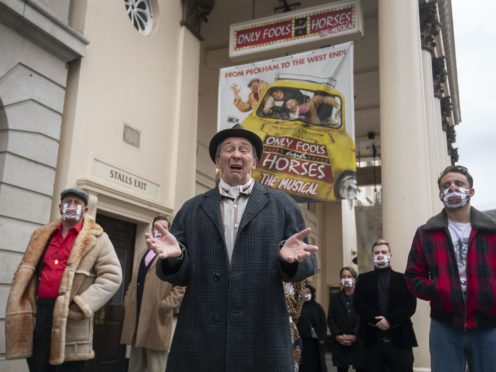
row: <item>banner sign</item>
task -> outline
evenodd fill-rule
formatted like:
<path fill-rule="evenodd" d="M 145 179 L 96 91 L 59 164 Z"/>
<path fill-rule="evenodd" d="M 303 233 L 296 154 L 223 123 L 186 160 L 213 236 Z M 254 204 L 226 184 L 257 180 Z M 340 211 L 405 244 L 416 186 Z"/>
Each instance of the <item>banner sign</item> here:
<path fill-rule="evenodd" d="M 341 37 L 345 35 L 363 35 L 363 20 L 359 0 L 352 1 L 344 1 L 316 7 L 285 13 L 281 15 L 263 18 L 236 24 L 230 26 L 230 43 L 229 54 L 231 58 L 277 48 L 320 40 Z"/>
<path fill-rule="evenodd" d="M 343 44 L 281 58 L 221 69 L 219 83 L 218 130 L 229 128 L 239 124 L 259 135 L 264 145 L 263 154 L 253 175 L 262 184 L 288 193 L 300 201 L 330 201 L 356 197 L 356 176 L 354 128 L 353 77 L 353 44 L 349 42 Z"/>

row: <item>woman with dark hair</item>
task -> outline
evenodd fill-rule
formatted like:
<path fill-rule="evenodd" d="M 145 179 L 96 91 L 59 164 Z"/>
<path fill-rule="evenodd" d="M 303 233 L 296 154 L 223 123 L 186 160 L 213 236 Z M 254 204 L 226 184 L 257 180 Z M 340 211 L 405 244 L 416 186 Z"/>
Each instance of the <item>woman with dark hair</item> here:
<path fill-rule="evenodd" d="M 302 342 L 303 349 L 302 351 L 300 368 L 299 372 L 327 372 L 325 360 L 325 353 L 324 344 L 327 331 L 325 313 L 322 307 L 315 300 L 315 288 L 308 284 L 303 291 L 303 296 L 305 300 L 297 326 Z"/>
<path fill-rule="evenodd" d="M 363 350 L 361 342 L 358 340 L 359 318 L 354 309 L 353 302 L 353 295 L 357 277 L 357 273 L 352 267 L 343 267 L 340 271 L 340 282 L 342 290 L 331 297 L 330 302 L 327 321 L 332 337 L 332 351 L 333 363 L 337 368 L 339 372 L 347 372 L 350 366 L 354 368 L 358 371 L 363 371 L 364 366 L 363 359 Z"/>

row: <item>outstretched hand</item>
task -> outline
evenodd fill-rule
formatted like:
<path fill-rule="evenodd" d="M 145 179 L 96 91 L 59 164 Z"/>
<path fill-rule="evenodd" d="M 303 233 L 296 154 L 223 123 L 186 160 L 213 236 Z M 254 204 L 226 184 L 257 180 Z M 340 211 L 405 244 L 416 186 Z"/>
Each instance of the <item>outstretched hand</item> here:
<path fill-rule="evenodd" d="M 164 259 L 177 257 L 181 256 L 182 252 L 179 244 L 175 237 L 165 228 L 160 225 L 161 224 L 157 224 L 153 227 L 162 235 L 156 239 L 149 233 L 145 233 L 146 239 L 146 243 L 149 249 L 153 250 L 157 255 L 160 259 Z"/>
<path fill-rule="evenodd" d="M 233 83 L 230 87 L 230 88 L 233 92 L 235 97 L 238 98 L 239 98 L 239 94 L 241 90 L 241 88 L 235 83 Z"/>
<path fill-rule="evenodd" d="M 314 252 L 318 250 L 318 246 L 306 244 L 302 239 L 309 235 L 311 228 L 307 228 L 295 234 L 285 241 L 284 246 L 279 250 L 279 255 L 282 260 L 289 263 L 298 262 L 302 262 Z"/>

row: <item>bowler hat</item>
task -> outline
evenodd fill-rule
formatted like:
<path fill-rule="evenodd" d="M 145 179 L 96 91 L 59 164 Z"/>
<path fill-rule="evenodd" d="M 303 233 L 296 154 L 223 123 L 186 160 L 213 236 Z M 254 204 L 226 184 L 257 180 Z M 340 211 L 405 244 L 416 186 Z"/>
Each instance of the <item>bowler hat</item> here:
<path fill-rule="evenodd" d="M 209 145 L 209 153 L 212 160 L 215 164 L 216 159 L 216 155 L 217 147 L 226 139 L 232 137 L 239 137 L 247 139 L 252 145 L 256 152 L 258 159 L 261 159 L 262 154 L 263 150 L 263 144 L 259 136 L 253 132 L 248 130 L 237 127 L 238 128 L 231 128 L 222 130 L 215 134 L 212 138 Z"/>
<path fill-rule="evenodd" d="M 85 205 L 89 204 L 88 203 L 89 194 L 85 191 L 79 188 L 67 188 L 61 192 L 61 200 L 62 200 L 68 195 L 74 195 L 80 198 L 84 201 Z"/>

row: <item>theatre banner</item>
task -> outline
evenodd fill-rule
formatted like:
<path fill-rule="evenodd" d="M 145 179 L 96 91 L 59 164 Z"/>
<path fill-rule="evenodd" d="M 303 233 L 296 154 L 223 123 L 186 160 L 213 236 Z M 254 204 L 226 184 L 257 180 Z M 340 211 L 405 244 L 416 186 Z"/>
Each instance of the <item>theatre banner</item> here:
<path fill-rule="evenodd" d="M 284 47 L 288 47 L 304 43 L 324 41 L 330 43 L 336 44 L 343 41 L 355 40 L 363 35 L 363 17 L 360 0 L 346 0 L 284 13 L 264 18 L 259 18 L 236 24 L 230 25 L 229 57 L 234 58 Z"/>
<path fill-rule="evenodd" d="M 330 201 L 355 198 L 356 192 L 356 175 L 354 129 L 353 78 L 353 42 L 343 44 L 271 60 L 221 69 L 219 81 L 218 118 L 219 130 L 232 127 L 238 124 L 260 136 L 264 145 L 263 155 L 253 176 L 263 185 L 286 192 L 299 201 Z"/>

